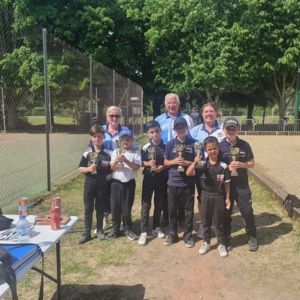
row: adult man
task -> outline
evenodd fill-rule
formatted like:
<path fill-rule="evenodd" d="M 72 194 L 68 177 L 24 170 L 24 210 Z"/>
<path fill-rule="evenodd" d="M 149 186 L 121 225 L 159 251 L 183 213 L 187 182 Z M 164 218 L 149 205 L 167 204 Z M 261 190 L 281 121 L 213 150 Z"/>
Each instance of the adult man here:
<path fill-rule="evenodd" d="M 165 96 L 165 105 L 164 103 L 166 110 L 167 111 L 160 115 L 155 119 L 160 125 L 162 131 L 161 134 L 161 138 L 165 144 L 176 136 L 175 132 L 173 130 L 173 124 L 175 119 L 179 117 L 182 117 L 186 119 L 188 126 L 188 131 L 192 129 L 194 125 L 192 118 L 188 115 L 184 113 L 179 109 L 180 107 L 180 101 L 178 95 L 174 93 L 170 93 Z"/>
<path fill-rule="evenodd" d="M 178 95 L 174 93 L 170 93 L 165 96 L 165 104 L 166 112 L 165 112 L 154 119 L 160 124 L 161 129 L 161 133 L 160 137 L 165 144 L 176 137 L 176 132 L 173 130 L 174 126 L 174 120 L 179 117 L 183 117 L 187 122 L 187 127 L 188 127 L 187 131 L 194 127 L 193 119 L 188 115 L 184 113 L 180 110 L 180 101 Z M 169 224 L 168 208 L 167 195 L 164 200 L 163 207 L 163 214 L 161 222 L 161 226 L 165 226 Z M 179 219 L 184 219 L 184 212 L 182 207 Z"/>
<path fill-rule="evenodd" d="M 192 110 L 191 114 L 190 115 L 193 121 L 195 127 L 196 126 L 200 124 L 203 123 L 202 115 L 197 111 L 197 107 L 193 107 Z"/>

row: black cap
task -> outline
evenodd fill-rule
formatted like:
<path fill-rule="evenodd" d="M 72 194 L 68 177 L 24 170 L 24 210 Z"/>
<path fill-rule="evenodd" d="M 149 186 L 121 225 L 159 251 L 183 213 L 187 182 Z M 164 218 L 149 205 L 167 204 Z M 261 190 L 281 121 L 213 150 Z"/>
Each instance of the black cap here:
<path fill-rule="evenodd" d="M 239 127 L 239 123 L 237 119 L 234 117 L 229 117 L 227 118 L 226 118 L 223 124 L 223 127 L 226 128 L 232 126 L 237 128 Z"/>
<path fill-rule="evenodd" d="M 188 126 L 187 123 L 186 119 L 182 117 L 179 117 L 175 119 L 173 126 L 174 128 L 179 125 L 186 126 L 186 127 Z"/>

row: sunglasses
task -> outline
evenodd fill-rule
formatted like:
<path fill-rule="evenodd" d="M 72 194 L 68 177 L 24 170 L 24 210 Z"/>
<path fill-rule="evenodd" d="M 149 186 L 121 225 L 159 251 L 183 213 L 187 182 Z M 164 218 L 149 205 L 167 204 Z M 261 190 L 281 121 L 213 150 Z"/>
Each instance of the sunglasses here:
<path fill-rule="evenodd" d="M 118 119 L 122 116 L 118 115 L 109 115 L 109 117 L 113 119 L 114 118 Z"/>

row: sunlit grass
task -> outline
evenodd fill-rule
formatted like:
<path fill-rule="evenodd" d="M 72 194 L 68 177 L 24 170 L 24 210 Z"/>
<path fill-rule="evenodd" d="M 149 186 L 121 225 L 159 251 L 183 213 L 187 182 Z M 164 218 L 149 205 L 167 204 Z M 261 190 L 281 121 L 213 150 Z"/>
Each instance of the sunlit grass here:
<path fill-rule="evenodd" d="M 46 119 L 45 116 L 28 116 L 27 119 L 30 124 L 34 126 L 43 125 L 47 124 L 46 123 Z M 54 116 L 54 120 L 55 124 L 67 125 L 71 125 L 74 124 L 74 119 L 71 117 L 62 117 Z"/>

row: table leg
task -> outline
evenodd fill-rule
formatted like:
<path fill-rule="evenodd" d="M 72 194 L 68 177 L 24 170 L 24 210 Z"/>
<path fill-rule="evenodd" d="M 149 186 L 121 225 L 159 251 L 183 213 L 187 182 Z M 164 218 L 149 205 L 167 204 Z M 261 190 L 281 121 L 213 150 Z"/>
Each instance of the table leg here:
<path fill-rule="evenodd" d="M 56 250 L 57 266 L 57 290 L 58 300 L 61 300 L 61 265 L 60 248 L 60 242 L 59 240 L 56 244 Z"/>

